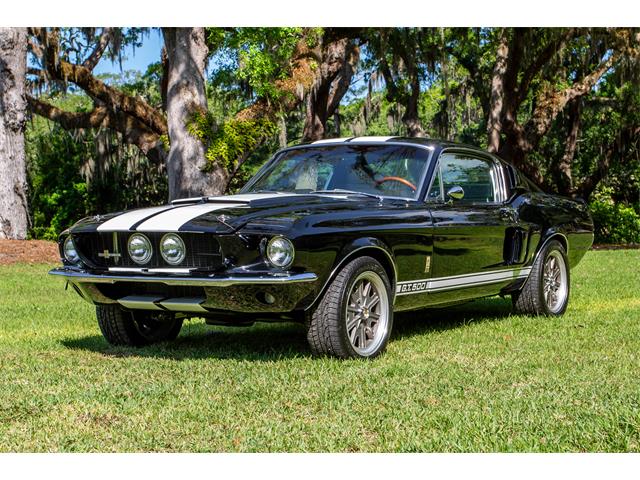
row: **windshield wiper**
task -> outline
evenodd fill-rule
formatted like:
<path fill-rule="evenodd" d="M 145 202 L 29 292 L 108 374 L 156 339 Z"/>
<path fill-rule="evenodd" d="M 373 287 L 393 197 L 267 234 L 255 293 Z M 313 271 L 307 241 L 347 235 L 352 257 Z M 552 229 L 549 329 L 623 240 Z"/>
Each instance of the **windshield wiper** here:
<path fill-rule="evenodd" d="M 315 190 L 309 193 L 316 194 L 333 194 L 331 193 L 346 194 L 359 195 L 367 197 L 374 198 L 380 201 L 382 200 L 382 196 L 370 193 L 364 192 L 355 191 L 344 189 L 331 189 L 329 190 Z"/>

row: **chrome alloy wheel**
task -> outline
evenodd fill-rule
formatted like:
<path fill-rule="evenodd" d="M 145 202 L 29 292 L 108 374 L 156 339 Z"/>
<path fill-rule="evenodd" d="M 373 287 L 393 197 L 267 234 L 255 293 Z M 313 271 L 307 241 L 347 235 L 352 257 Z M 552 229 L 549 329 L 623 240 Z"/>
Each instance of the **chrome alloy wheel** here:
<path fill-rule="evenodd" d="M 552 313 L 557 313 L 562 310 L 567 298 L 568 290 L 566 264 L 564 258 L 560 252 L 552 250 L 546 259 L 543 270 L 543 292 L 545 301 L 548 308 Z"/>
<path fill-rule="evenodd" d="M 353 283 L 348 298 L 345 315 L 347 335 L 352 346 L 357 353 L 362 356 L 368 356 L 376 352 L 385 339 L 389 325 L 389 303 L 388 292 L 382 279 L 377 273 L 370 271 L 365 271 L 358 276 Z"/>

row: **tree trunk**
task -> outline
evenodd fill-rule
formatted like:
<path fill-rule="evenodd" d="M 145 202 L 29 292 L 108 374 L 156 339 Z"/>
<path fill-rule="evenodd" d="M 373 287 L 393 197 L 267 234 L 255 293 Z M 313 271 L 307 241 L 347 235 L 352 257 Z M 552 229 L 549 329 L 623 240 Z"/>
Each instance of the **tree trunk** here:
<path fill-rule="evenodd" d="M 27 190 L 24 133 L 26 117 L 25 81 L 26 71 L 27 33 L 26 28 L 0 28 L 0 238 L 25 239 L 27 235 L 28 221 Z"/>
<path fill-rule="evenodd" d="M 509 51 L 507 29 L 502 29 L 500 40 L 496 55 L 496 62 L 493 71 L 491 84 L 490 107 L 487 124 L 488 144 L 488 150 L 495 153 L 499 151 L 502 128 L 502 121 L 503 105 L 505 93 L 504 88 L 504 79 L 507 67 L 507 60 Z"/>
<path fill-rule="evenodd" d="M 402 120 L 407 130 L 408 137 L 424 137 L 424 131 L 419 116 L 419 104 L 420 86 L 417 72 L 412 72 L 411 77 L 411 91 L 407 99 L 406 109 L 404 114 Z"/>
<path fill-rule="evenodd" d="M 572 196 L 574 188 L 572 174 L 572 165 L 577 147 L 580 129 L 582 106 L 582 99 L 576 99 L 570 103 L 569 110 L 569 124 L 567 136 L 565 142 L 565 149 L 562 157 L 553 167 L 555 180 L 558 187 L 558 193 L 567 196 Z"/>
<path fill-rule="evenodd" d="M 336 111 L 342 98 L 349 88 L 359 57 L 359 49 L 352 40 L 345 38 L 340 38 L 325 45 L 322 54 L 322 62 L 316 73 L 316 77 L 310 92 L 307 96 L 305 120 L 303 134 L 303 141 L 314 141 L 324 138 L 327 133 L 327 121 Z"/>
<path fill-rule="evenodd" d="M 204 146 L 200 140 L 188 132 L 188 124 L 196 113 L 206 112 L 207 106 L 204 75 L 208 51 L 203 28 L 163 28 L 163 33 L 168 65 L 166 102 L 167 106 L 167 121 L 170 144 L 170 150 L 167 159 L 167 168 L 170 199 L 194 196 L 219 194 L 223 192 L 226 184 L 226 175 L 221 169 L 208 172 L 203 171 L 207 165 Z"/>

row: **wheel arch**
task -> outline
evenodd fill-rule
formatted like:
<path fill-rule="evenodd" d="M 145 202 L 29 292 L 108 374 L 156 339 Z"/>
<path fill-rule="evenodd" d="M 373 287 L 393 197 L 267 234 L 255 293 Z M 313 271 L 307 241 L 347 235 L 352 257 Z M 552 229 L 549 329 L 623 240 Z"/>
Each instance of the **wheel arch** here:
<path fill-rule="evenodd" d="M 331 272 L 317 295 L 305 310 L 311 309 L 319 300 L 325 292 L 331 282 L 342 268 L 349 262 L 359 257 L 366 256 L 372 257 L 381 264 L 388 276 L 391 286 L 392 303 L 395 303 L 395 294 L 397 282 L 397 270 L 393 254 L 390 248 L 382 241 L 374 237 L 364 237 L 347 244 L 341 249 L 333 266 Z"/>
<path fill-rule="evenodd" d="M 533 261 L 535 262 L 538 257 L 540 253 L 549 242 L 553 240 L 557 240 L 561 244 L 564 249 L 564 252 L 569 256 L 569 240 L 566 235 L 562 232 L 558 230 L 547 230 L 540 241 L 536 250 Z"/>
<path fill-rule="evenodd" d="M 538 258 L 541 252 L 547 244 L 551 241 L 555 240 L 559 242 L 563 247 L 568 259 L 569 251 L 569 243 L 568 238 L 563 232 L 556 230 L 548 230 L 542 238 L 536 250 L 535 254 L 533 258 L 532 266 Z"/>

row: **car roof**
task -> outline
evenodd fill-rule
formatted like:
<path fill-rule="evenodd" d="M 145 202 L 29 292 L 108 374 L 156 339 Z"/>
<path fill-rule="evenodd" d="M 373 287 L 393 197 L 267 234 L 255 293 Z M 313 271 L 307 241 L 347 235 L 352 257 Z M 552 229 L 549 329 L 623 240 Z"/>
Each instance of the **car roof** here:
<path fill-rule="evenodd" d="M 384 136 L 362 136 L 358 137 L 351 137 L 333 138 L 318 140 L 303 145 L 331 145 L 353 143 L 395 143 L 399 142 L 406 143 L 412 143 L 434 147 L 462 147 L 485 152 L 481 148 L 471 145 L 455 142 L 429 138 L 421 137 Z"/>

